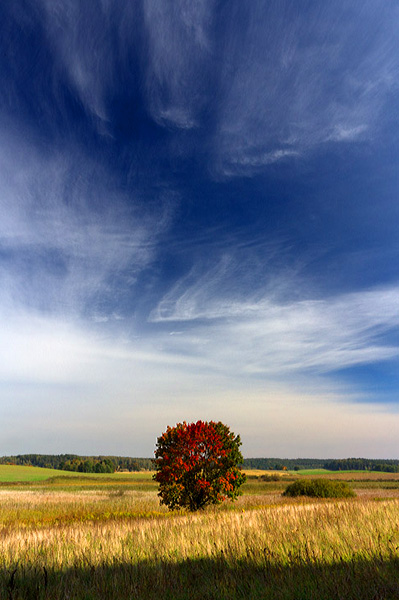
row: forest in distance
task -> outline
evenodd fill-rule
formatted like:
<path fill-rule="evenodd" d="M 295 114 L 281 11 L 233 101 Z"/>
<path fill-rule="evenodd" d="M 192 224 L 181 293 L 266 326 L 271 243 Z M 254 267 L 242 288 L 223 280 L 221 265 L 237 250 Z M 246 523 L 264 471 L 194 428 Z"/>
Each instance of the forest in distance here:
<path fill-rule="evenodd" d="M 151 470 L 153 466 L 152 458 L 139 458 L 101 455 L 97 456 L 81 456 L 73 454 L 60 454 L 56 455 L 38 454 L 22 454 L 24 455 L 6 456 L 0 457 L 0 464 L 5 464 L 23 466 L 30 466 L 55 469 L 67 471 L 87 473 L 110 473 L 127 471 L 130 472 L 135 472 L 143 470 Z"/>
<path fill-rule="evenodd" d="M 147 470 L 152 470 L 154 466 L 152 458 L 112 456 L 101 455 L 97 456 L 81 456 L 73 454 L 60 454 L 56 455 L 38 454 L 23 454 L 19 455 L 0 457 L 0 464 L 41 467 L 69 471 L 89 473 L 110 473 L 127 471 L 132 472 Z M 399 459 L 372 459 L 358 458 L 336 459 L 323 459 L 301 458 L 294 459 L 276 458 L 244 458 L 242 468 L 246 470 L 260 469 L 258 470 L 295 471 L 310 469 L 324 469 L 332 471 L 370 471 L 394 473 L 399 473 Z"/>

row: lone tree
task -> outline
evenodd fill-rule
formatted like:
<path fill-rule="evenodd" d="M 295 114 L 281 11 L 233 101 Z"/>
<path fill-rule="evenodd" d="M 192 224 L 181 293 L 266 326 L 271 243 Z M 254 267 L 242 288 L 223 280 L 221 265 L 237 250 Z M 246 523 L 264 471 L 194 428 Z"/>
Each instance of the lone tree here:
<path fill-rule="evenodd" d="M 159 494 L 161 504 L 165 504 L 169 509 L 184 508 L 195 511 L 211 504 L 219 504 L 227 498 L 234 501 L 241 492 L 239 488 L 245 482 L 245 474 L 241 472 L 239 465 L 244 461 L 239 448 L 241 444 L 239 435 L 235 436 L 226 425 L 220 422 L 208 422 L 198 421 L 190 424 L 184 422 L 168 428 L 157 440 L 157 445 L 155 453 L 155 466 L 156 472 L 153 477 L 159 484 Z"/>

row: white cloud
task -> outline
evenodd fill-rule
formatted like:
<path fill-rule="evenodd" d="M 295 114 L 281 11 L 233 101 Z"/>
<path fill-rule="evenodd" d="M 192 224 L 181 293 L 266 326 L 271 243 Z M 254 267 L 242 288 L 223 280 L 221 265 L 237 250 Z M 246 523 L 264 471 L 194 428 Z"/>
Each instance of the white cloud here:
<path fill-rule="evenodd" d="M 245 455 L 324 456 L 391 456 L 395 454 L 398 416 L 394 406 L 365 404 L 355 385 L 342 385 L 322 375 L 341 367 L 398 357 L 398 347 L 384 343 L 384 335 L 398 326 L 399 289 L 395 287 L 320 300 L 279 303 L 275 296 L 220 302 L 214 294 L 219 279 L 230 264 L 227 260 L 223 266 L 210 273 L 211 285 L 207 287 L 205 274 L 202 280 L 203 288 L 186 289 L 184 302 L 169 303 L 167 319 L 158 318 L 149 331 L 137 333 L 131 321 L 120 327 L 116 318 L 84 324 L 76 318 L 45 315 L 20 304 L 2 305 L 0 313 L 0 377 L 2 396 L 0 419 L 7 432 L 2 452 L 94 452 L 150 455 L 157 435 L 169 424 L 184 420 L 221 419 L 242 435 Z"/>
<path fill-rule="evenodd" d="M 301 282 L 286 277 L 285 283 L 276 288 L 270 284 L 264 288 L 263 295 L 259 284 L 253 291 L 245 285 L 235 287 L 241 290 L 241 297 L 228 296 L 225 292 L 223 281 L 223 266 L 219 265 L 192 283 L 184 279 L 173 288 L 160 303 L 150 317 L 156 323 L 168 322 L 185 324 L 185 334 L 169 340 L 169 349 L 201 358 L 210 368 L 237 375 L 247 374 L 282 380 L 292 373 L 322 374 L 356 365 L 372 363 L 397 358 L 399 349 L 396 343 L 389 341 L 389 335 L 397 330 L 399 323 L 399 288 L 395 287 L 350 293 L 323 299 L 292 299 Z M 291 288 L 291 299 L 282 300 L 278 292 L 284 290 L 286 298 Z"/>
<path fill-rule="evenodd" d="M 211 44 L 208 32 L 212 19 L 213 2 L 209 0 L 201 0 L 195 3 L 188 0 L 178 0 L 172 3 L 165 3 L 152 0 L 144 0 L 144 19 L 148 34 L 148 57 L 146 83 L 149 106 L 153 118 L 162 125 L 171 125 L 184 129 L 190 129 L 198 125 L 199 113 L 205 102 L 205 95 L 202 89 L 206 79 Z"/>
<path fill-rule="evenodd" d="M 296 156 L 300 156 L 300 152 L 296 150 L 278 149 L 264 153 L 259 153 L 259 148 L 254 148 L 251 152 L 248 148 L 248 153 L 243 156 L 237 156 L 232 158 L 232 163 L 242 168 L 258 168 L 275 163 L 287 158 L 291 158 Z M 234 174 L 233 170 L 230 174 Z"/>
<path fill-rule="evenodd" d="M 399 19 L 397 8 L 390 4 L 388 10 L 381 10 L 381 3 L 364 2 L 361 10 L 347 3 L 325 4 L 316 10 L 285 11 L 286 3 L 277 3 L 253 3 L 245 13 L 241 30 L 237 32 L 235 16 L 227 22 L 223 62 L 232 66 L 221 71 L 223 96 L 220 106 L 219 123 L 215 138 L 216 157 L 219 173 L 230 176 L 236 174 L 252 174 L 267 164 L 297 153 L 302 154 L 326 142 L 345 142 L 369 139 L 374 136 L 386 101 L 391 91 L 397 88 L 399 69 L 399 54 L 397 50 L 397 35 Z"/>
<path fill-rule="evenodd" d="M 32 146 L 5 132 L 0 150 L 1 175 L 0 180 L 0 240 L 6 259 L 2 261 L 0 272 L 1 289 L 0 302 L 9 304 L 16 301 L 64 314 L 78 314 L 89 310 L 97 318 L 107 317 L 114 312 L 120 298 L 133 289 L 137 276 L 153 259 L 158 237 L 168 224 L 170 216 L 170 203 L 161 199 L 157 208 L 152 207 L 151 214 L 144 206 L 138 190 L 135 198 L 117 190 L 111 176 L 102 167 L 72 148 L 67 147 L 46 158 Z"/>
<path fill-rule="evenodd" d="M 94 7 L 88 3 L 66 3 L 59 0 L 39 0 L 38 6 L 42 9 L 42 21 L 49 46 L 53 52 L 54 68 L 58 71 L 57 76 L 66 74 L 70 86 L 74 91 L 87 111 L 104 123 L 108 120 L 106 101 L 106 95 L 114 83 L 114 55 L 110 27 L 114 20 L 118 20 L 119 12 L 115 6 L 110 6 L 108 2 L 101 2 Z M 129 20 L 130 12 L 127 8 L 125 18 Z"/>
<path fill-rule="evenodd" d="M 340 142 L 338 141 L 351 141 L 357 139 L 368 130 L 366 125 L 360 125 L 355 127 L 351 127 L 347 128 L 343 126 L 337 125 L 334 130 L 329 137 L 328 140 Z"/>
<path fill-rule="evenodd" d="M 371 456 L 394 456 L 397 448 L 397 431 L 399 415 L 381 404 L 360 404 L 355 390 L 348 388 L 344 390 L 324 382 L 305 392 L 292 383 L 240 376 L 237 361 L 231 365 L 229 374 L 218 370 L 232 355 L 230 348 L 224 348 L 227 356 L 213 354 L 214 369 L 202 369 L 203 360 L 197 356 L 180 356 L 163 345 L 162 335 L 125 342 L 90 331 L 84 326 L 21 311 L 19 315 L 1 315 L 2 322 L 8 324 L 0 330 L 0 375 L 2 395 L 0 414 L 3 430 L 0 453 L 47 452 L 107 453 L 151 456 L 156 438 L 167 426 L 183 420 L 211 419 L 224 421 L 242 437 L 244 456 Z M 236 350 L 242 357 L 246 348 Z"/>
<path fill-rule="evenodd" d="M 397 359 L 399 288 L 394 286 L 321 299 L 312 294 L 299 276 L 301 264 L 288 271 L 281 245 L 252 239 L 234 249 L 214 232 L 215 241 L 205 240 L 209 259 L 196 262 L 191 272 L 168 291 L 139 330 L 121 307 L 125 293 L 131 308 L 136 279 L 153 263 L 159 239 L 170 222 L 170 204 L 166 197 L 146 208 L 139 189 L 127 196 L 104 164 L 106 148 L 102 147 L 99 163 L 65 141 L 62 148 L 40 151 L 3 118 L 0 147 L 0 241 L 2 256 L 0 271 L 0 421 L 5 432 L 3 452 L 42 451 L 114 452 L 150 454 L 152 441 L 167 425 L 180 420 L 221 418 L 244 436 L 246 454 L 335 455 L 363 454 L 392 456 L 396 453 L 398 420 L 395 406 L 360 404 L 356 386 L 344 388 L 327 375 L 346 367 Z M 370 140 L 375 134 L 386 100 L 398 82 L 397 7 L 365 1 L 358 13 L 343 2 L 331 8 L 326 4 L 308 14 L 298 11 L 288 20 L 280 2 L 236 4 L 236 11 L 214 12 L 215 2 L 143 2 L 144 27 L 136 3 L 99 2 L 96 6 L 52 0 L 42 0 L 45 51 L 53 52 L 49 79 L 72 89 L 99 130 L 106 132 L 115 79 L 121 71 L 129 82 L 131 57 L 140 64 L 143 88 L 135 84 L 136 93 L 147 95 L 145 109 L 160 126 L 185 130 L 198 129 L 205 139 L 202 156 L 209 156 L 218 175 L 253 174 L 270 165 L 301 156 L 322 144 Z M 35 96 L 49 125 L 59 107 L 50 103 L 57 95 L 57 86 Z M 199 254 L 205 235 L 194 249 L 193 240 L 176 242 Z M 185 136 L 180 134 L 176 152 L 189 152 Z M 201 129 L 204 112 L 210 117 L 206 131 Z M 216 21 L 222 15 L 225 21 L 220 29 Z"/>
<path fill-rule="evenodd" d="M 88 112 L 95 116 L 99 132 L 107 133 L 108 124 L 107 103 L 113 95 L 120 69 L 129 65 L 132 53 L 137 57 L 142 69 L 148 112 L 159 125 L 186 130 L 202 127 L 203 110 L 212 111 L 214 127 L 206 144 L 210 154 L 210 169 L 218 176 L 249 175 L 281 160 L 303 155 L 322 144 L 372 140 L 377 130 L 387 98 L 398 86 L 399 56 L 397 49 L 398 11 L 396 6 L 372 2 L 363 3 L 362 10 L 340 1 L 332 8 L 327 3 L 317 9 L 296 11 L 289 2 L 255 2 L 232 11 L 221 11 L 213 0 L 163 2 L 144 0 L 142 14 L 133 3 L 101 2 L 95 11 L 84 4 L 42 0 L 41 5 L 49 45 L 54 53 L 54 67 L 58 75 L 66 73 L 70 85 Z M 221 13 L 223 17 L 223 30 L 215 27 Z"/>
<path fill-rule="evenodd" d="M 43 19 L 48 44 L 53 52 L 54 66 L 60 76 L 65 74 L 70 87 L 76 94 L 87 112 L 99 120 L 95 124 L 100 133 L 107 134 L 109 117 L 107 102 L 118 86 L 121 69 L 124 68 L 129 78 L 133 52 L 143 70 L 149 111 L 156 122 L 163 126 L 190 129 L 198 125 L 198 114 L 204 102 L 203 84 L 210 54 L 210 40 L 208 31 L 213 15 L 213 0 L 201 0 L 194 3 L 187 0 L 177 0 L 172 3 L 144 0 L 142 6 L 137 3 L 116 3 L 105 0 L 94 7 L 86 3 L 68 3 L 58 0 L 41 0 L 39 4 L 43 12 Z"/>

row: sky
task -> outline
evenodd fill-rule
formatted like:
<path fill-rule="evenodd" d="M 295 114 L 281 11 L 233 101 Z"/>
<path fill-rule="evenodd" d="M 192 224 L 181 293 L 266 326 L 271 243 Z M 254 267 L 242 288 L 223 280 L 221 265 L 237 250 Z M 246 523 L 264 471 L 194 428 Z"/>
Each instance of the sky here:
<path fill-rule="evenodd" d="M 157 437 L 169 426 L 181 421 L 220 420 L 241 436 L 244 457 L 342 457 L 399 458 L 399 4 L 393 0 L 250 0 L 139 0 L 128 2 L 101 0 L 1 0 L 0 17 L 0 456 L 21 453 L 62 453 L 152 456 Z"/>

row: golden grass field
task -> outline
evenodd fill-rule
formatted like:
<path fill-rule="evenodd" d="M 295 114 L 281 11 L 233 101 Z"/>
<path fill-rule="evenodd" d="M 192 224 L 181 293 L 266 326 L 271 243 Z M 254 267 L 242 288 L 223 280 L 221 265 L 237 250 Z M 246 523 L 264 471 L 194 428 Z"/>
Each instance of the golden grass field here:
<path fill-rule="evenodd" d="M 156 487 L 149 473 L 140 473 L 132 477 L 88 477 L 62 478 L 20 485 L 3 483 L 0 489 L 0 600 L 35 599 L 171 599 L 254 599 L 331 600 L 336 599 L 382 600 L 399 599 L 399 483 L 391 477 L 389 481 L 357 481 L 352 484 L 357 494 L 355 499 L 341 501 L 281 498 L 287 482 L 262 482 L 253 471 L 252 476 L 244 487 L 244 493 L 235 504 L 228 503 L 198 513 L 170 512 L 159 505 Z"/>

